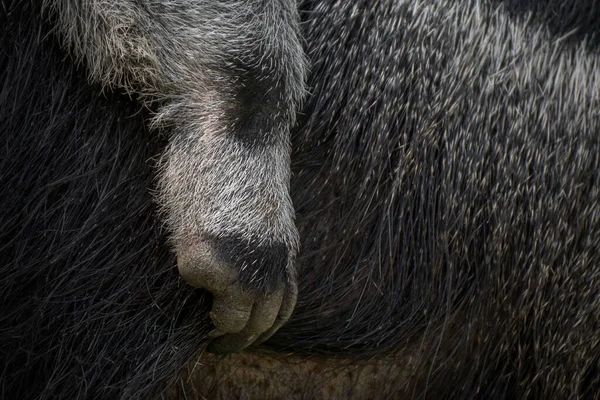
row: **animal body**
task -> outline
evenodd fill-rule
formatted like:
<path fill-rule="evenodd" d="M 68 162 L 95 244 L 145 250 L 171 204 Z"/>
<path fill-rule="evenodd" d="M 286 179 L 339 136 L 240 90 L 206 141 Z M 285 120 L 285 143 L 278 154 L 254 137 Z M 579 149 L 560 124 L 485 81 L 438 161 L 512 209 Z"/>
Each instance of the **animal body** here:
<path fill-rule="evenodd" d="M 35 399 L 196 397 L 249 398 L 596 398 L 600 392 L 600 226 L 598 8 L 595 2 L 444 0 L 304 1 L 297 6 L 287 1 L 186 2 L 2 2 L 0 47 L 2 154 L 0 158 L 0 267 L 2 288 L 0 322 L 1 398 Z M 221 353 L 255 346 L 247 356 L 207 357 L 208 344 Z M 252 382 L 235 369 L 264 374 Z M 305 104 L 305 57 L 310 60 Z M 344 379 L 333 379 L 335 369 L 343 371 Z M 277 368 L 266 368 L 277 357 Z"/>

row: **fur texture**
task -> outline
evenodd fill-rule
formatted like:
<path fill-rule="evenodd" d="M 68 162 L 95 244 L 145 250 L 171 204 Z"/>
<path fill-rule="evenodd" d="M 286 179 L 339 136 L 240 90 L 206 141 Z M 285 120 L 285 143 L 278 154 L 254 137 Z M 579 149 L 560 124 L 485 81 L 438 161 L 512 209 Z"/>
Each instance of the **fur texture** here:
<path fill-rule="evenodd" d="M 371 390 L 330 392 L 332 397 L 490 399 L 596 398 L 600 393 L 600 168 L 598 35 L 600 12 L 593 0 L 564 1 L 382 0 L 377 2 L 308 0 L 300 5 L 307 54 L 311 61 L 310 96 L 294 129 L 291 190 L 302 247 L 297 262 L 299 290 L 294 316 L 267 343 L 277 354 L 330 358 L 329 370 L 350 366 L 363 372 L 365 360 L 375 357 L 391 368 L 378 367 L 369 380 L 349 379 L 349 386 L 380 382 Z M 181 397 L 209 393 L 209 398 L 328 398 L 318 387 L 333 384 L 328 374 L 302 369 L 296 362 L 260 369 L 261 352 L 250 364 L 236 357 L 210 359 L 210 369 L 190 364 L 208 343 L 210 297 L 202 291 L 193 291 L 179 280 L 149 192 L 153 174 L 151 159 L 170 146 L 171 136 L 162 140 L 144 129 L 148 117 L 139 102 L 118 94 L 98 95 L 102 87 L 87 84 L 85 71 L 60 46 L 60 37 L 30 3 L 3 4 L 0 66 L 5 76 L 0 94 L 3 155 L 0 159 L 2 308 L 0 323 L 1 398 L 155 398 L 176 386 Z M 220 380 L 238 367 L 262 374 L 271 385 L 286 377 L 276 392 L 243 380 L 230 388 Z M 193 369 L 193 381 L 176 379 L 186 363 Z M 393 365 L 406 369 L 401 374 L 390 370 Z"/>
<path fill-rule="evenodd" d="M 88 72 L 90 80 L 111 89 L 122 88 L 155 112 L 151 126 L 164 128 L 169 134 L 168 145 L 161 155 L 157 194 L 178 260 L 179 271 L 189 284 L 210 290 L 216 296 L 211 317 L 219 332 L 230 335 L 219 343 L 223 349 L 243 349 L 263 334 L 263 339 L 273 334 L 289 317 L 296 299 L 296 282 L 294 262 L 298 246 L 298 234 L 293 222 L 294 212 L 289 193 L 290 165 L 290 130 L 304 92 L 305 61 L 298 37 L 298 13 L 294 1 L 234 0 L 164 1 L 99 1 L 47 0 L 44 5 L 57 37 Z"/>

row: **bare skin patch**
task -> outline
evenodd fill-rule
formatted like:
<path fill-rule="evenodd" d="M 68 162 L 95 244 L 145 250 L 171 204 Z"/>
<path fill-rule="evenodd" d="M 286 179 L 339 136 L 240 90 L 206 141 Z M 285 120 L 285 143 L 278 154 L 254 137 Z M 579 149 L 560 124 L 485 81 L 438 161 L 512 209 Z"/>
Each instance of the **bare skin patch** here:
<path fill-rule="evenodd" d="M 334 359 L 307 357 L 270 353 L 250 353 L 245 352 L 223 356 L 204 353 L 190 369 L 192 374 L 183 378 L 178 390 L 171 398 L 218 398 L 227 399 L 231 398 L 316 399 L 372 399 L 375 392 L 379 395 L 387 391 L 410 393 L 409 381 L 415 370 L 415 362 L 407 353 L 361 361 L 340 358 Z"/>

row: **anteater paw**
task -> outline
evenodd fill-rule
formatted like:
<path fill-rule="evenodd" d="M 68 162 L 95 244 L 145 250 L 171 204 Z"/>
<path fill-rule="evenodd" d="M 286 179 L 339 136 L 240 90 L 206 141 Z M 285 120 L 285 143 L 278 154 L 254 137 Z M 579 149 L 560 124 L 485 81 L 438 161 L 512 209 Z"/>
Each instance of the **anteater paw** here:
<path fill-rule="evenodd" d="M 210 316 L 215 328 L 211 335 L 214 338 L 208 350 L 220 353 L 236 352 L 265 341 L 272 335 L 289 319 L 295 306 L 297 295 L 297 287 L 293 264 L 294 251 L 283 244 L 260 245 L 250 240 L 228 236 L 219 238 L 205 236 L 200 239 L 188 242 L 177 251 L 179 273 L 192 286 L 209 290 L 214 296 L 213 304 Z"/>

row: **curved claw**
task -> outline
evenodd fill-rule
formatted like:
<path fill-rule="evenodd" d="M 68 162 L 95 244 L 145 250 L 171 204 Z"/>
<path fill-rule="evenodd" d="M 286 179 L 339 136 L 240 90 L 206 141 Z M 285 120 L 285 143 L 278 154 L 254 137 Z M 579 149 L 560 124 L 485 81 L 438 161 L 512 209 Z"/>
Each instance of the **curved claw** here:
<path fill-rule="evenodd" d="M 258 345 L 266 341 L 272 336 L 288 321 L 292 314 L 296 304 L 298 293 L 298 289 L 296 281 L 291 281 L 287 286 L 277 317 L 270 328 L 261 334 L 254 343 L 254 345 Z"/>
<path fill-rule="evenodd" d="M 282 284 L 277 290 L 266 294 L 260 294 L 256 296 L 253 307 L 246 324 L 242 330 L 221 336 L 213 340 L 209 349 L 214 352 L 221 353 L 238 352 L 256 343 L 256 340 L 266 332 L 272 330 L 274 325 L 279 319 L 282 306 L 285 296 L 285 291 Z M 216 328 L 221 332 L 225 332 L 221 325 Z M 212 322 L 219 318 L 215 315 Z"/>

